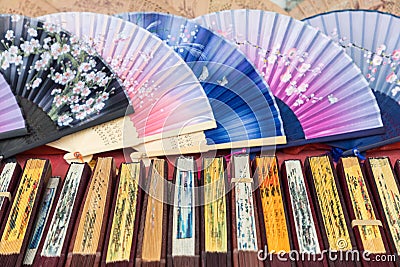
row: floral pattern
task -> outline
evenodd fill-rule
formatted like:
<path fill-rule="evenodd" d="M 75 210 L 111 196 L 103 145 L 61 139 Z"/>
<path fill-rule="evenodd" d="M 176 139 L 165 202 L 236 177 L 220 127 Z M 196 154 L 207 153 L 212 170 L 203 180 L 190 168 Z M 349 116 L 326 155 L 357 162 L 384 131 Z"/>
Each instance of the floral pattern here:
<path fill-rule="evenodd" d="M 390 84 L 395 86 L 391 91 L 393 97 L 395 97 L 400 90 L 400 77 L 398 72 L 398 68 L 400 65 L 400 47 L 396 49 L 391 52 L 387 51 L 387 47 L 385 44 L 381 44 L 374 50 L 370 50 L 362 46 L 348 40 L 348 38 L 339 36 L 337 28 L 335 28 L 330 32 L 330 37 L 341 46 L 345 49 L 350 48 L 356 48 L 362 51 L 365 61 L 368 65 L 368 70 L 365 76 L 367 80 L 371 83 L 375 82 L 378 74 L 381 67 L 385 66 L 389 66 L 390 70 L 386 77 L 386 82 Z"/>
<path fill-rule="evenodd" d="M 116 88 L 108 88 L 115 75 L 109 75 L 105 72 L 105 68 L 97 69 L 95 50 L 87 44 L 80 41 L 75 37 L 71 37 L 61 31 L 60 27 L 47 23 L 40 23 L 36 26 L 32 26 L 26 23 L 27 33 L 25 38 L 16 38 L 16 34 L 13 29 L 8 30 L 1 41 L 2 49 L 0 56 L 0 67 L 3 72 L 14 66 L 20 76 L 26 69 L 26 59 L 34 57 L 39 58 L 28 69 L 28 79 L 25 86 L 29 90 L 38 90 L 46 81 L 45 77 L 51 79 L 57 86 L 50 91 L 53 98 L 51 108 L 47 115 L 60 126 L 71 126 L 75 120 L 81 121 L 86 119 L 92 115 L 97 114 L 104 108 L 106 102 Z M 22 17 L 13 14 L 11 22 L 18 22 Z"/>
<path fill-rule="evenodd" d="M 299 80 L 305 77 L 309 73 L 315 76 L 321 74 L 324 67 L 325 66 L 321 63 L 314 67 L 308 59 L 310 53 L 306 51 L 301 51 L 295 48 L 291 48 L 284 52 L 280 52 L 280 45 L 275 45 L 270 49 L 264 48 L 245 39 L 246 37 L 240 32 L 235 32 L 232 24 L 228 26 L 225 30 L 221 30 L 218 26 L 217 21 L 213 20 L 211 23 L 211 28 L 219 34 L 228 39 L 232 39 L 239 47 L 244 47 L 249 46 L 258 50 L 258 54 L 261 59 L 260 70 L 262 75 L 267 78 L 273 74 L 271 72 L 275 66 L 283 69 L 282 74 L 279 78 L 281 82 L 286 84 L 285 91 L 287 97 L 297 97 L 292 106 L 298 107 L 304 104 L 309 103 L 313 104 L 326 99 L 328 100 L 330 104 L 334 104 L 340 100 L 332 95 L 328 96 L 318 96 L 313 93 L 306 93 L 310 89 L 308 83 L 299 82 Z M 336 101 L 331 101 L 333 97 Z"/>
<path fill-rule="evenodd" d="M 105 58 L 105 60 L 119 77 L 122 80 L 128 94 L 136 97 L 138 102 L 135 107 L 137 110 L 143 108 L 150 103 L 154 103 L 158 100 L 156 91 L 160 89 L 161 85 L 156 85 L 154 80 L 149 79 L 145 80 L 141 80 L 134 74 L 143 72 L 143 70 L 132 68 L 131 70 L 127 65 L 127 59 L 119 55 L 114 56 L 109 56 Z M 98 34 L 94 37 L 88 36 L 82 36 L 82 40 L 99 53 L 103 55 L 107 53 L 104 49 L 104 44 L 106 41 L 103 35 Z M 142 61 L 143 60 L 144 64 L 142 68 L 154 59 L 155 49 L 149 52 L 143 51 L 136 51 Z M 116 45 L 130 40 L 130 33 L 122 31 L 117 34 L 112 40 Z M 128 61 L 137 60 L 134 55 L 128 59 Z M 132 75 L 135 78 L 127 78 Z"/>
<path fill-rule="evenodd" d="M 238 46 L 249 45 L 259 49 L 258 53 L 263 61 L 263 64 L 260 69 L 264 77 L 269 77 L 274 66 L 277 66 L 283 69 L 283 73 L 279 78 L 281 82 L 286 84 L 285 92 L 287 97 L 297 97 L 293 104 L 296 108 L 307 103 L 316 103 L 324 99 L 324 97 L 318 96 L 313 93 L 308 94 L 309 84 L 302 82 L 297 82 L 309 73 L 315 76 L 320 75 L 324 66 L 322 63 L 315 67 L 307 60 L 309 55 L 308 52 L 301 51 L 295 48 L 288 49 L 287 53 L 282 53 L 279 48 L 279 46 L 274 46 L 272 50 L 263 48 L 248 41 L 236 41 Z M 330 104 L 333 104 L 337 102 L 333 102 L 328 99 Z"/>
<path fill-rule="evenodd" d="M 189 52 L 193 56 L 198 58 L 200 60 L 207 60 L 207 56 L 204 52 L 204 45 L 197 43 L 191 41 L 196 40 L 198 31 L 199 33 L 198 25 L 194 24 L 185 25 L 181 24 L 180 26 L 179 35 L 174 35 L 168 34 L 165 39 L 164 42 L 173 48 L 177 53 L 181 54 Z M 155 28 L 161 24 L 161 20 L 156 20 L 148 25 L 145 29 L 157 35 Z"/>

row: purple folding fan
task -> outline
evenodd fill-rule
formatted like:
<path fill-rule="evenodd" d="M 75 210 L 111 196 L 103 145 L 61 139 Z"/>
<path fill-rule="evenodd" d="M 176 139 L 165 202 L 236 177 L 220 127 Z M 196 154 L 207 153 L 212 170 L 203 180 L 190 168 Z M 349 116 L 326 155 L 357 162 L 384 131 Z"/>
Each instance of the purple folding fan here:
<path fill-rule="evenodd" d="M 344 155 L 352 154 L 353 150 L 364 151 L 376 147 L 400 141 L 400 38 L 400 18 L 396 16 L 375 11 L 353 10 L 346 11 L 338 11 L 317 15 L 304 21 L 329 36 L 338 44 L 343 47 L 344 50 L 359 67 L 367 80 L 375 95 L 381 110 L 383 123 L 386 130 L 384 134 L 332 143 L 330 144 L 345 150 Z M 365 108 L 371 109 L 371 105 L 365 104 Z"/>
<path fill-rule="evenodd" d="M 17 100 L 10 87 L 2 75 L 0 73 L 0 135 L 0 139 L 2 139 L 19 136 L 27 134 L 26 124 L 21 110 L 17 102 Z"/>
<path fill-rule="evenodd" d="M 358 68 L 339 46 L 327 37 L 305 23 L 284 15 L 258 10 L 232 10 L 213 13 L 196 18 L 196 22 L 211 29 L 236 43 L 261 72 L 269 85 L 273 94 L 277 97 L 288 139 L 288 145 L 296 145 L 313 141 L 329 141 L 374 134 L 383 131 L 380 110 L 374 95 L 369 87 L 367 82 Z"/>

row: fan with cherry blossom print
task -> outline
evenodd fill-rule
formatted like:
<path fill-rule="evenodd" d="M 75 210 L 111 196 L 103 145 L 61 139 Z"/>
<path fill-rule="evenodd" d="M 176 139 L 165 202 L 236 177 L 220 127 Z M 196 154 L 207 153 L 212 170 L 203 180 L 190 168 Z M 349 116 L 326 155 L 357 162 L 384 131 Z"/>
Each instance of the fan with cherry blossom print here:
<path fill-rule="evenodd" d="M 196 75 L 201 83 L 209 99 L 217 124 L 217 128 L 204 131 L 207 143 L 200 147 L 185 148 L 186 153 L 220 149 L 229 149 L 258 146 L 271 146 L 286 143 L 286 138 L 284 134 L 281 118 L 277 105 L 268 87 L 254 66 L 249 62 L 244 54 L 232 43 L 183 17 L 160 13 L 139 13 L 132 12 L 117 15 L 124 19 L 139 25 L 160 38 L 169 45 L 181 56 Z"/>
<path fill-rule="evenodd" d="M 26 135 L 27 131 L 25 120 L 20 107 L 17 100 L 10 87 L 7 83 L 2 75 L 0 75 L 0 139 L 4 139 L 12 137 Z"/>
<path fill-rule="evenodd" d="M 66 135 L 122 116 L 133 111 L 123 86 L 115 75 L 90 46 L 81 42 L 75 38 L 71 38 L 69 34 L 50 24 L 44 24 L 38 20 L 16 15 L 0 15 L 0 71 L 13 93 L 17 98 L 24 114 L 30 135 L 0 141 L 0 154 L 5 158 L 29 149 L 42 145 Z"/>
<path fill-rule="evenodd" d="M 192 71 L 178 55 L 158 38 L 134 24 L 115 17 L 101 14 L 78 12 L 47 14 L 39 19 L 41 19 L 61 26 L 92 45 L 110 64 L 115 73 L 123 80 L 133 104 L 135 112 L 130 118 L 125 118 L 71 135 L 54 142 L 49 145 L 72 152 L 79 151 L 81 156 L 85 156 L 96 153 L 138 145 L 142 143 L 199 131 L 216 127 L 213 113 L 206 95 L 201 85 Z M 74 153 L 65 156 L 72 159 Z"/>
<path fill-rule="evenodd" d="M 318 15 L 305 20 L 306 22 L 332 38 L 335 42 L 342 46 L 344 50 L 353 60 L 357 64 L 368 81 L 370 86 L 373 90 L 381 110 L 383 122 L 386 132 L 383 134 L 362 138 L 358 138 L 341 142 L 335 142 L 330 144 L 345 150 L 345 155 L 352 154 L 354 149 L 364 151 L 376 147 L 400 141 L 400 96 L 400 18 L 396 16 L 376 11 L 357 10 L 349 11 L 337 11 Z M 366 108 L 370 108 L 367 104 Z"/>
<path fill-rule="evenodd" d="M 383 132 L 381 114 L 375 97 L 366 80 L 359 69 L 339 46 L 323 34 L 305 23 L 284 15 L 258 10 L 231 10 L 213 13 L 196 18 L 195 21 L 221 34 L 230 40 L 234 41 L 263 74 L 265 79 L 276 98 L 281 112 L 288 141 L 287 146 L 291 146 L 314 142 L 340 140 L 348 138 L 370 135 Z"/>

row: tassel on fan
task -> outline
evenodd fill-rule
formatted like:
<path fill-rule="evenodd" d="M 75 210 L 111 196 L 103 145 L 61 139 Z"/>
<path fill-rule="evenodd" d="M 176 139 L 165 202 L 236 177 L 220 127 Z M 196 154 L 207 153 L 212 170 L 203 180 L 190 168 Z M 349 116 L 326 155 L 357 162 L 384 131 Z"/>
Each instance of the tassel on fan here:
<path fill-rule="evenodd" d="M 158 38 L 134 24 L 108 15 L 89 13 L 70 12 L 47 15 L 39 18 L 61 26 L 92 45 L 110 64 L 115 73 L 123 80 L 133 104 L 135 112 L 130 118 L 121 119 L 66 137 L 49 145 L 72 152 L 78 151 L 83 155 L 87 155 L 132 146 L 159 139 L 203 130 L 215 127 L 214 115 L 207 97 L 201 85 L 192 71 L 178 55 Z"/>
<path fill-rule="evenodd" d="M 26 119 L 30 135 L 0 141 L 0 155 L 8 157 L 55 140 L 63 136 L 122 116 L 133 111 L 123 86 L 104 62 L 97 56 L 92 48 L 54 26 L 26 17 L 15 15 L 0 15 L 0 31 L 1 73 L 18 99 Z"/>
<path fill-rule="evenodd" d="M 24 118 L 20 107 L 17 102 L 18 102 L 12 91 L 10 87 L 7 83 L 2 75 L 0 75 L 0 139 L 3 139 L 17 136 L 21 136 L 27 134 L 27 130 Z"/>
<path fill-rule="evenodd" d="M 358 138 L 341 142 L 334 142 L 332 145 L 348 151 L 343 154 L 348 155 L 353 153 L 353 149 L 357 149 L 363 151 L 376 147 L 400 141 L 400 118 L 398 114 L 400 113 L 400 18 L 392 15 L 383 13 L 376 11 L 340 11 L 323 14 L 310 18 L 305 21 L 322 32 L 329 36 L 340 45 L 359 67 L 366 78 L 375 95 L 381 110 L 383 123 L 386 131 L 385 134 L 362 138 Z M 367 104 L 364 108 L 371 108 Z"/>
<path fill-rule="evenodd" d="M 268 87 L 254 67 L 247 59 L 244 54 L 239 51 L 235 45 L 206 29 L 184 18 L 160 13 L 126 13 L 119 16 L 144 28 L 156 35 L 173 48 L 188 64 L 201 82 L 211 104 L 218 128 L 204 131 L 207 139 L 207 145 L 201 149 L 197 146 L 193 148 L 193 152 L 199 152 L 199 150 L 235 148 L 281 144 L 286 141 L 278 108 Z"/>
<path fill-rule="evenodd" d="M 228 39 L 236 42 L 241 49 L 263 74 L 278 102 L 288 139 L 287 146 L 291 146 L 314 142 L 329 141 L 368 135 L 383 131 L 379 107 L 375 98 L 365 79 L 358 68 L 339 46 L 327 37 L 305 23 L 284 15 L 258 10 L 233 10 L 214 13 L 199 17 L 195 21 L 223 35 Z"/>

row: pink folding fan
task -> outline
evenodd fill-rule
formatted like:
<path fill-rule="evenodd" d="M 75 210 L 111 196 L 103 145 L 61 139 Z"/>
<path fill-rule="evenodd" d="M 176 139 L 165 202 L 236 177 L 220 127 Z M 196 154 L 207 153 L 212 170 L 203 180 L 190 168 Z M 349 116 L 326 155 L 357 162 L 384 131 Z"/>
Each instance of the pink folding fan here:
<path fill-rule="evenodd" d="M 210 14 L 199 17 L 194 21 L 209 28 L 230 40 L 234 41 L 263 74 L 273 94 L 277 97 L 289 145 L 297 145 L 310 142 L 338 140 L 355 136 L 362 136 L 369 135 L 382 131 L 382 122 L 379 108 L 375 97 L 359 69 L 337 44 L 315 29 L 305 23 L 284 15 L 258 10 L 229 10 Z"/>
<path fill-rule="evenodd" d="M 353 150 L 364 151 L 377 147 L 400 141 L 400 116 L 399 118 L 400 107 L 400 17 L 376 11 L 364 10 L 345 10 L 321 14 L 307 19 L 304 21 L 330 37 L 333 41 L 337 42 L 359 67 L 367 80 L 375 95 L 381 110 L 383 123 L 386 130 L 384 134 L 377 135 L 361 138 L 354 138 L 350 140 L 335 142 L 331 143 L 330 145 L 343 149 L 345 155 L 353 154 Z"/>
<path fill-rule="evenodd" d="M 0 141 L 0 155 L 6 158 L 27 150 L 53 141 L 65 136 L 79 131 L 120 117 L 133 112 L 131 104 L 123 85 L 110 68 L 98 55 L 94 49 L 59 28 L 39 20 L 17 15 L 0 15 L 0 72 L 7 83 L 22 110 L 29 134 L 24 136 L 8 138 Z M 12 101 L 16 104 L 15 99 L 8 103 L 12 105 Z M 5 104 L 0 108 L 6 108 Z M 8 119 L 14 119 L 11 115 Z"/>
<path fill-rule="evenodd" d="M 78 151 L 86 155 L 119 148 L 137 145 L 141 143 L 212 128 L 216 126 L 211 108 L 204 90 L 191 70 L 176 53 L 159 39 L 143 29 L 132 23 L 107 15 L 81 12 L 73 12 L 69 13 L 58 13 L 44 16 L 39 19 L 59 25 L 92 45 L 102 55 L 119 77 L 123 80 L 133 104 L 135 113 L 129 117 L 133 124 L 126 118 L 115 121 L 111 124 L 99 126 L 62 139 L 49 145 L 73 152 Z M 110 126 L 115 134 L 112 139 L 105 135 Z"/>

